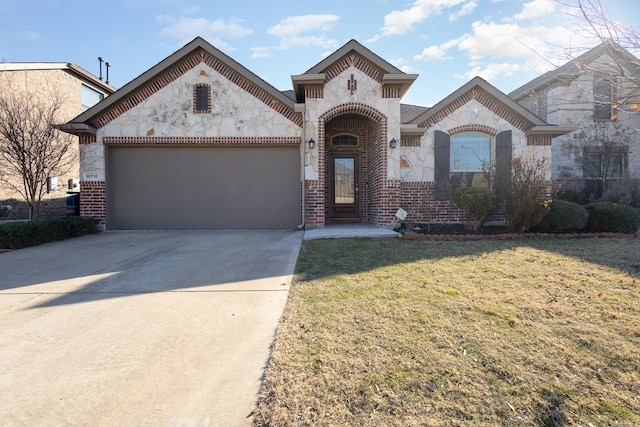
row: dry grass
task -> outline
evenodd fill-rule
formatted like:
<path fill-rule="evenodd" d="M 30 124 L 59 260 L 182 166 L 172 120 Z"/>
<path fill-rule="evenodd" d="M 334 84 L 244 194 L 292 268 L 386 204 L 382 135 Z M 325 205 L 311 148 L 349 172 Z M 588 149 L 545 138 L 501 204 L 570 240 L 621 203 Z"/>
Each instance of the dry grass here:
<path fill-rule="evenodd" d="M 533 240 L 453 242 L 354 239 L 305 242 L 303 246 L 293 284 L 260 395 L 255 426 L 427 426 L 529 425 L 640 426 L 640 240 L 624 239 Z"/>

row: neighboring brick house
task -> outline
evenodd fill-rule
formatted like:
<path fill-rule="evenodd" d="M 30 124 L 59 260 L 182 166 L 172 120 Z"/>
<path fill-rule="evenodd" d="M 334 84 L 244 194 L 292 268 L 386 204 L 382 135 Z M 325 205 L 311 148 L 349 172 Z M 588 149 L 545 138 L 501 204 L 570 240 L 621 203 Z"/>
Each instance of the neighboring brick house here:
<path fill-rule="evenodd" d="M 60 97 L 64 102 L 60 110 L 58 119 L 63 123 L 73 118 L 115 91 L 115 88 L 78 66 L 70 63 L 0 63 L 0 90 L 37 97 L 43 104 L 54 95 Z M 66 216 L 66 196 L 68 191 L 79 191 L 79 162 L 74 162 L 72 168 L 68 173 L 51 178 L 52 189 L 43 197 L 40 212 L 40 217 Z M 23 219 L 28 217 L 28 210 L 22 197 L 13 190 L 0 182 L 0 205 L 8 204 L 13 207 L 9 219 Z M 78 157 L 78 145 L 74 142 L 70 155 Z M 70 189 L 69 180 L 74 181 Z M 15 177 L 19 183 L 21 177 Z"/>
<path fill-rule="evenodd" d="M 550 123 L 560 123 L 575 127 L 575 132 L 554 138 L 552 144 L 552 174 L 556 190 L 567 188 L 585 192 L 587 196 L 600 197 L 604 181 L 618 180 L 627 177 L 640 178 L 640 111 L 638 107 L 640 102 L 640 60 L 616 43 L 608 41 L 597 46 L 564 65 L 537 78 L 510 93 L 510 97 Z"/>
<path fill-rule="evenodd" d="M 292 76 L 293 91 L 281 92 L 211 45 L 198 37 L 93 107 L 66 124 L 62 129 L 80 136 L 80 215 L 97 217 L 106 229 L 171 229 L 323 227 L 332 223 L 363 222 L 389 227 L 401 206 L 419 221 L 458 221 L 460 213 L 448 199 L 447 183 L 456 177 L 475 185 L 487 185 L 484 176 L 486 165 L 508 168 L 513 157 L 551 157 L 551 138 L 570 132 L 570 128 L 550 125 L 480 78 L 475 78 L 430 109 L 399 102 L 418 75 L 405 73 L 353 40 L 302 74 Z"/>

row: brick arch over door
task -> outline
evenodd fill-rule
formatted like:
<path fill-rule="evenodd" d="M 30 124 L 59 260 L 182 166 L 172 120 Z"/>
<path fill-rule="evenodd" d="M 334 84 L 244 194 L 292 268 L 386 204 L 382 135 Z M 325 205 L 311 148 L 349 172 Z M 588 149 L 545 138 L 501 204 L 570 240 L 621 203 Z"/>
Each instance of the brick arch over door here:
<path fill-rule="evenodd" d="M 369 105 L 358 103 L 346 103 L 332 108 L 321 115 L 318 120 L 318 181 L 306 181 L 307 189 L 306 211 L 307 215 L 307 224 L 314 226 L 323 226 L 329 222 L 327 215 L 327 187 L 328 183 L 327 170 L 328 152 L 326 144 L 326 124 L 330 121 L 346 115 L 356 115 L 368 119 L 367 140 L 366 144 L 367 156 L 368 181 L 365 186 L 367 204 L 361 213 L 361 219 L 379 225 L 384 225 L 392 220 L 393 215 L 389 213 L 394 205 L 396 209 L 399 202 L 399 185 L 391 185 L 387 179 L 387 140 L 388 119 L 384 114 Z M 394 197 L 398 199 L 397 203 L 390 202 Z"/>

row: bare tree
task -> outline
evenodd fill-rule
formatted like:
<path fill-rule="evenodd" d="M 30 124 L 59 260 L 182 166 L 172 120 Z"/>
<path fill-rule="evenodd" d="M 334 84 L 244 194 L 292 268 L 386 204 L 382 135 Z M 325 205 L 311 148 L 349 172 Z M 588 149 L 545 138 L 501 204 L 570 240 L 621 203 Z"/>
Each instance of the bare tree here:
<path fill-rule="evenodd" d="M 603 44 L 607 55 L 593 61 L 583 61 L 579 53 L 585 49 L 583 46 L 565 47 L 565 53 L 566 59 L 572 62 L 579 70 L 593 74 L 596 79 L 604 80 L 610 84 L 611 89 L 594 93 L 594 100 L 606 106 L 613 104 L 612 119 L 616 120 L 618 112 L 623 112 L 633 115 L 640 115 L 640 60 L 629 52 L 640 52 L 640 28 L 626 25 L 612 18 L 601 0 L 575 0 L 571 2 L 564 0 L 557 0 L 559 4 L 565 6 L 569 11 L 569 15 L 577 21 L 580 36 Z M 635 12 L 631 9 L 629 13 Z"/>
<path fill-rule="evenodd" d="M 22 195 L 28 206 L 30 219 L 38 217 L 41 200 L 46 192 L 49 178 L 67 173 L 75 160 L 71 147 L 74 141 L 73 136 L 60 132 L 52 126 L 59 121 L 64 99 L 57 95 L 31 94 L 22 90 L 14 90 L 10 87 L 5 86 L 0 94 L 0 183 Z"/>

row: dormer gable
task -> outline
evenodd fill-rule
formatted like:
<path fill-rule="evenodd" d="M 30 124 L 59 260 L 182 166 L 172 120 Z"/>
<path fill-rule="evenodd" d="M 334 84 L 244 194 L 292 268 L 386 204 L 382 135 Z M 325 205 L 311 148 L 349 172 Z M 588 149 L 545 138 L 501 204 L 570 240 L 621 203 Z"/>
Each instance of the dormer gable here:
<path fill-rule="evenodd" d="M 552 137 L 563 135 L 574 130 L 573 128 L 550 125 L 542 119 L 532 113 L 480 77 L 475 77 L 450 95 L 408 123 L 428 129 L 471 101 L 474 100 L 501 118 L 510 123 L 513 127 L 523 131 L 526 135 L 530 145 L 549 145 Z"/>
<path fill-rule="evenodd" d="M 305 98 L 321 98 L 324 85 L 335 78 L 346 70 L 352 67 L 358 70 L 382 86 L 382 94 L 384 98 L 401 98 L 417 78 L 418 74 L 406 74 L 354 40 L 350 41 L 323 60 L 308 70 L 304 74 L 291 76 L 297 102 L 304 102 Z"/>

